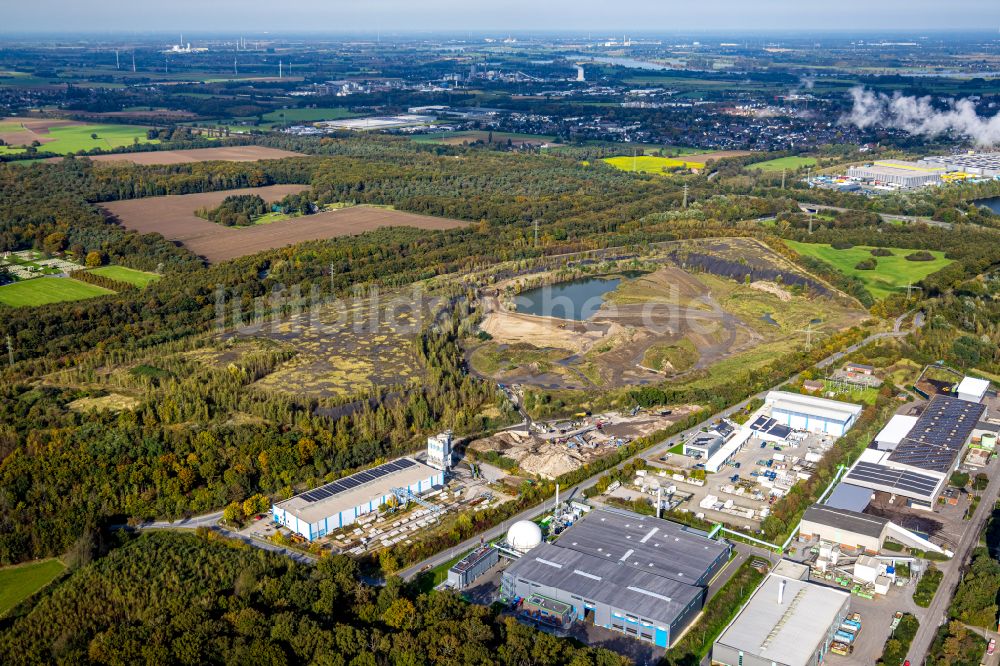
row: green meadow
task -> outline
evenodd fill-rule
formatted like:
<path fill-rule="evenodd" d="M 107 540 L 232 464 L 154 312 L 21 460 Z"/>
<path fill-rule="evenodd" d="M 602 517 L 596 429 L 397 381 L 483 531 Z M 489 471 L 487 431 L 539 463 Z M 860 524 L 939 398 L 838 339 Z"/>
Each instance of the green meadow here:
<path fill-rule="evenodd" d="M 37 278 L 0 286 L 0 304 L 15 307 L 29 307 L 61 302 L 82 300 L 115 293 L 115 292 L 98 286 L 68 278 Z"/>
<path fill-rule="evenodd" d="M 18 604 L 36 593 L 50 583 L 64 571 L 66 567 L 58 560 L 50 559 L 2 568 L 0 568 L 0 617 L 2 617 Z"/>
<path fill-rule="evenodd" d="M 875 257 L 871 254 L 872 246 L 857 246 L 843 250 L 838 250 L 827 244 L 804 243 L 785 239 L 786 244 L 801 255 L 821 260 L 845 274 L 859 278 L 874 297 L 880 299 L 905 290 L 908 284 L 915 284 L 927 276 L 951 264 L 952 260 L 946 259 L 943 252 L 931 251 L 934 261 L 909 261 L 904 257 L 918 250 L 898 248 L 885 248 L 892 252 L 892 256 Z M 874 270 L 860 270 L 854 267 L 861 261 L 874 258 L 878 263 Z"/>

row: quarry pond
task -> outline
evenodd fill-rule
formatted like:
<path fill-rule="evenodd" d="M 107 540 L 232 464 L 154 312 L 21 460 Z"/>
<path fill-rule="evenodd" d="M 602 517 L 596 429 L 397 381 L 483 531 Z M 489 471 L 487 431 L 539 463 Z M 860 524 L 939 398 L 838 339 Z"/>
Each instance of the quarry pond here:
<path fill-rule="evenodd" d="M 526 291 L 514 298 L 518 313 L 583 321 L 591 319 L 602 306 L 605 295 L 615 290 L 621 282 L 623 278 L 584 278 L 554 285 L 548 285 Z"/>

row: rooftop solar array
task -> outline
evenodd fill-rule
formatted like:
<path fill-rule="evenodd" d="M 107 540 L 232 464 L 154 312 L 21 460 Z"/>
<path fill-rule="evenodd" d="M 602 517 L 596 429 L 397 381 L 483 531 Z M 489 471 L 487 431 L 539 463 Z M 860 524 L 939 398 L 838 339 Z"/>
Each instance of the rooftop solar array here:
<path fill-rule="evenodd" d="M 850 483 L 894 493 L 921 498 L 932 498 L 941 479 L 939 478 L 874 463 L 860 461 L 845 475 L 845 481 Z"/>
<path fill-rule="evenodd" d="M 792 429 L 788 425 L 779 424 L 776 419 L 761 415 L 749 426 L 752 430 L 770 435 L 779 438 L 785 438 L 790 434 Z"/>
<path fill-rule="evenodd" d="M 415 466 L 416 464 L 413 460 L 406 458 L 401 458 L 351 475 L 316 488 L 301 494 L 299 498 L 311 503 L 323 500 L 372 482 L 387 475 Z"/>
<path fill-rule="evenodd" d="M 986 410 L 986 406 L 956 398 L 939 395 L 933 398 L 912 428 L 889 455 L 889 461 L 931 471 L 948 472 L 953 466 L 958 455 Z"/>

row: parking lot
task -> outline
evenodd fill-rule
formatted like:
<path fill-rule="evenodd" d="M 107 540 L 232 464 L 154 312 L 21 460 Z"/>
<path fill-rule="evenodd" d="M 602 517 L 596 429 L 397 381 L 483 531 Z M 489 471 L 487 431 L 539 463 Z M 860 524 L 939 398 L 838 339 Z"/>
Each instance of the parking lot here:
<path fill-rule="evenodd" d="M 692 495 L 691 499 L 680 508 L 704 514 L 706 518 L 753 530 L 758 529 L 767 507 L 797 482 L 809 476 L 814 464 L 832 444 L 834 440 L 831 436 L 799 431 L 795 431 L 783 442 L 770 442 L 754 436 L 749 439 L 741 451 L 734 454 L 730 463 L 714 474 L 706 474 L 704 486 L 681 482 L 676 484 L 679 490 Z M 702 467 L 704 460 L 676 453 L 659 452 L 645 459 L 648 465 L 654 468 L 681 471 L 687 475 Z M 707 496 L 713 496 L 721 503 L 732 500 L 732 510 L 719 510 L 703 506 L 703 502 Z M 748 515 L 750 511 L 755 512 L 752 518 Z"/>

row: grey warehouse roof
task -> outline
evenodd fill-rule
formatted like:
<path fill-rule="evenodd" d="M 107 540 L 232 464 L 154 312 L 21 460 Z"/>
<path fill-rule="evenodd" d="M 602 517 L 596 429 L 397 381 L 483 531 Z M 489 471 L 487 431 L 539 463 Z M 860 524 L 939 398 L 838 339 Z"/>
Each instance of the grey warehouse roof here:
<path fill-rule="evenodd" d="M 913 427 L 888 457 L 889 461 L 927 470 L 945 473 L 951 469 L 959 453 L 986 411 L 984 405 L 938 394 L 928 404 Z"/>
<path fill-rule="evenodd" d="M 815 504 L 806 510 L 803 516 L 803 521 L 812 522 L 871 537 L 880 537 L 889 520 L 853 511 Z"/>
<path fill-rule="evenodd" d="M 704 582 L 698 583 L 711 569 L 714 562 L 729 549 L 728 545 L 669 521 L 611 509 L 595 509 L 586 514 L 554 542 L 541 544 L 511 564 L 506 574 L 547 586 L 668 625 L 694 601 L 702 596 Z"/>
<path fill-rule="evenodd" d="M 610 561 L 617 562 L 678 581 L 694 584 L 703 577 L 712 563 L 729 548 L 726 544 L 691 531 L 680 524 L 628 512 L 603 509 L 588 512 L 574 525 L 565 531 L 556 542 L 558 546 Z"/>
<path fill-rule="evenodd" d="M 688 605 L 702 594 L 702 588 L 629 567 L 614 559 L 597 557 L 544 542 L 511 564 L 507 569 L 507 574 L 561 590 L 585 599 L 605 604 L 669 626 Z"/>

